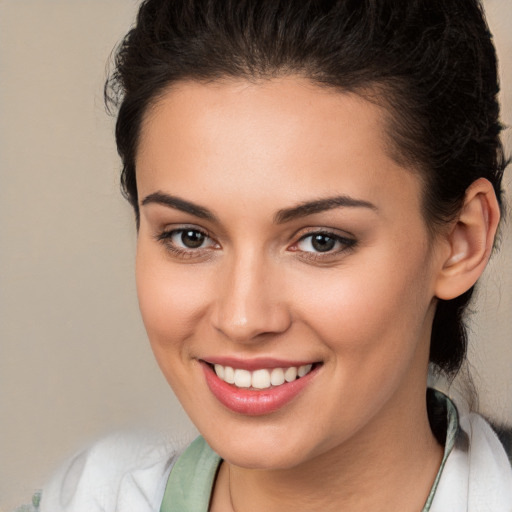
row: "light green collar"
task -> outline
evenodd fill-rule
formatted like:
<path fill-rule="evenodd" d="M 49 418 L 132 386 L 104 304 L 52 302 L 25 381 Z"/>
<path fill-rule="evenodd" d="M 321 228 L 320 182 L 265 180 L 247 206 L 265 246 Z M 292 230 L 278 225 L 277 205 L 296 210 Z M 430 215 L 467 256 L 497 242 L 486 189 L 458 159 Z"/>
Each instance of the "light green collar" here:
<path fill-rule="evenodd" d="M 192 442 L 178 459 L 172 469 L 166 487 L 161 507 L 159 512 L 208 512 L 211 493 L 216 475 L 221 459 L 207 444 L 203 437 L 199 436 Z"/>
<path fill-rule="evenodd" d="M 459 429 L 459 422 L 457 409 L 452 401 L 445 395 L 439 391 L 435 390 L 437 400 L 445 402 L 447 409 L 447 434 L 443 458 L 438 472 L 422 512 L 429 512 L 432 503 L 447 459 L 453 448 L 456 440 Z"/>

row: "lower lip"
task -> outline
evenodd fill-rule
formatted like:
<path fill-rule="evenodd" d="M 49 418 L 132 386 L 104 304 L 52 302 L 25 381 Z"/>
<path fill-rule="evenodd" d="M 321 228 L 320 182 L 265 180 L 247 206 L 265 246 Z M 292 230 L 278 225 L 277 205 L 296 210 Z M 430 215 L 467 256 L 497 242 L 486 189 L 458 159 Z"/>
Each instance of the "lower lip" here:
<path fill-rule="evenodd" d="M 264 415 L 277 411 L 295 398 L 311 381 L 317 373 L 319 366 L 315 366 L 308 374 L 291 382 L 282 384 L 282 385 L 258 391 L 249 389 L 239 388 L 225 382 L 218 377 L 212 368 L 208 364 L 201 362 L 207 385 L 212 393 L 217 399 L 221 403 L 230 410 L 240 414 L 252 416 Z"/>

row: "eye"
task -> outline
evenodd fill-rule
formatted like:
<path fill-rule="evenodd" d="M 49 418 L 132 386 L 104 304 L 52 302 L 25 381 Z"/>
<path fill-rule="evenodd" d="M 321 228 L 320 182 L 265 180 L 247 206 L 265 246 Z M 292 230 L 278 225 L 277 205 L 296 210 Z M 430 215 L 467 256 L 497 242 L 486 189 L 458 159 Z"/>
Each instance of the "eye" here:
<path fill-rule="evenodd" d="M 177 230 L 172 233 L 170 240 L 176 245 L 183 248 L 188 249 L 197 249 L 203 246 L 203 244 L 209 239 L 205 234 L 197 230 L 193 229 L 186 229 L 182 230 Z"/>
<path fill-rule="evenodd" d="M 168 250 L 180 256 L 193 256 L 201 252 L 206 249 L 213 248 L 217 248 L 218 244 L 204 232 L 196 228 L 186 227 L 162 232 L 162 233 L 157 236 L 157 240 L 163 243 Z"/>
<path fill-rule="evenodd" d="M 335 248 L 337 241 L 332 237 L 321 233 L 310 235 L 302 239 L 301 239 L 297 245 L 299 249 L 304 251 L 311 252 L 313 251 L 318 252 L 327 252 L 332 250 Z"/>
<path fill-rule="evenodd" d="M 356 244 L 356 240 L 336 234 L 328 232 L 315 232 L 302 236 L 292 249 L 307 253 L 311 253 L 319 255 L 324 254 L 337 254 L 349 249 Z"/>

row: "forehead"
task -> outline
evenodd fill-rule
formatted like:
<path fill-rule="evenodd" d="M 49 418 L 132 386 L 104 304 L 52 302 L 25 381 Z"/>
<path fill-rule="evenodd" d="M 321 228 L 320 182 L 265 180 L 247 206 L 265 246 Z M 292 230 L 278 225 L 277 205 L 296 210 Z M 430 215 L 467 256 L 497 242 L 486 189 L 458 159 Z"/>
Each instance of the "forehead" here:
<path fill-rule="evenodd" d="M 196 82 L 181 82 L 166 91 L 147 112 L 142 127 L 137 157 L 137 179 L 140 197 L 162 187 L 174 191 L 183 185 L 196 187 L 196 194 L 200 190 L 227 194 L 269 197 L 279 193 L 283 198 L 283 187 L 290 200 L 301 200 L 305 193 L 321 196 L 336 193 L 358 195 L 365 194 L 365 199 L 378 202 L 384 194 L 403 196 L 405 191 L 413 196 L 409 199 L 417 205 L 420 185 L 416 174 L 401 166 L 391 157 L 386 140 L 387 114 L 381 107 L 357 95 L 323 88 L 297 76 L 252 83 L 240 80 L 222 81 L 205 84 Z"/>

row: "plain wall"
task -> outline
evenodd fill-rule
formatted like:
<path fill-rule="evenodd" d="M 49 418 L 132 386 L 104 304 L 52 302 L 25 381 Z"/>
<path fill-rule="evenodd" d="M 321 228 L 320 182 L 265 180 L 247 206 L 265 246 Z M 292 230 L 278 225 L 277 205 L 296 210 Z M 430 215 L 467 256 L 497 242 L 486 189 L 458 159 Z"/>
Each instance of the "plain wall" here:
<path fill-rule="evenodd" d="M 111 50 L 130 25 L 136 8 L 135 0 L 0 0 L 0 512 L 30 500 L 32 494 L 63 459 L 92 439 L 118 428 L 142 427 L 188 433 L 191 428 L 153 360 L 138 313 L 133 274 L 135 234 L 132 212 L 119 194 L 118 175 L 120 166 L 114 146 L 113 121 L 104 112 L 102 93 L 106 64 Z M 479 294 L 478 313 L 472 317 L 471 359 L 482 411 L 503 422 L 512 419 L 512 224 L 505 226 L 502 251 L 493 259 L 484 292 Z M 495 35 L 501 64 L 503 121 L 512 123 L 512 3 L 508 0 L 487 0 L 488 18 Z"/>

